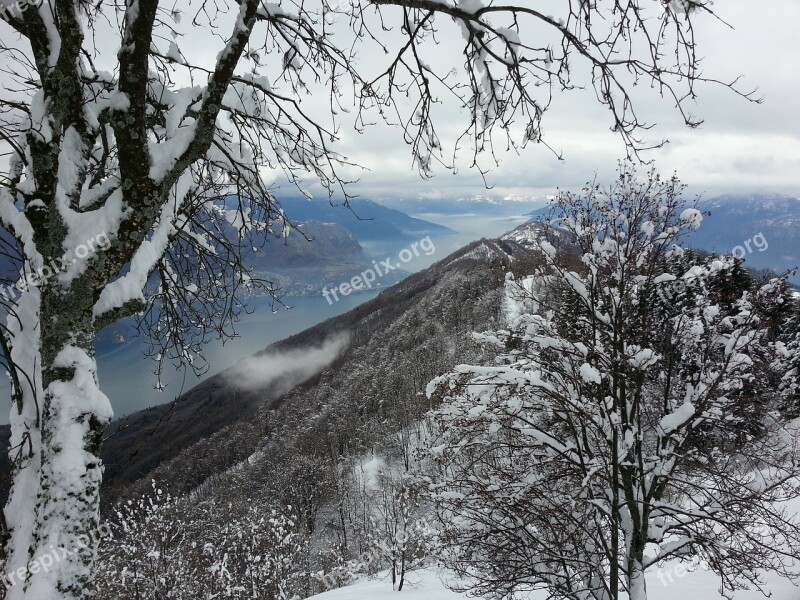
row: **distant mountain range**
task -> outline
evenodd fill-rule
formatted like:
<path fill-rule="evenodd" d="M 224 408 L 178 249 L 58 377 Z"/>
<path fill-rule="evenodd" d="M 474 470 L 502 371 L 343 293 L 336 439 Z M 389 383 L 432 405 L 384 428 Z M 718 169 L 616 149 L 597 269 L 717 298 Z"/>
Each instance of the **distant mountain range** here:
<path fill-rule="evenodd" d="M 405 213 L 365 199 L 353 199 L 348 207 L 330 204 L 327 200 L 313 200 L 290 198 L 280 200 L 281 207 L 294 226 L 285 240 L 282 235 L 282 223 L 275 223 L 270 231 L 253 231 L 249 233 L 248 246 L 243 249 L 243 262 L 252 266 L 257 275 L 271 281 L 288 295 L 299 295 L 318 293 L 324 286 L 347 280 L 361 272 L 374 256 L 368 256 L 360 242 L 384 242 L 387 248 L 398 248 L 428 236 L 448 236 L 456 232 L 444 226 L 410 216 Z M 20 262 L 12 260 L 6 251 L 0 258 L 0 283 L 12 285 L 18 277 Z M 239 240 L 239 230 L 224 219 L 219 219 L 208 229 L 217 230 L 232 243 Z M 385 286 L 395 283 L 406 272 L 399 270 L 380 283 Z M 10 248 L 14 248 L 14 242 L 8 233 L 0 228 L 0 241 Z M 111 337 L 127 337 L 112 327 Z"/>
<path fill-rule="evenodd" d="M 361 263 L 367 261 L 362 246 L 353 234 L 342 225 L 314 220 L 297 223 L 296 229 L 291 230 L 286 240 L 279 236 L 267 237 L 265 244 L 263 236 L 247 253 L 245 260 L 260 270 L 289 269 L 325 266 L 345 262 Z"/>
<path fill-rule="evenodd" d="M 547 196 L 505 196 L 505 197 L 476 194 L 471 196 L 455 198 L 419 198 L 389 199 L 382 201 L 385 205 L 414 214 L 437 214 L 444 215 L 485 214 L 494 216 L 505 215 L 519 215 L 541 206 L 547 202 Z"/>
<path fill-rule="evenodd" d="M 711 213 L 689 241 L 693 246 L 715 252 L 743 255 L 748 266 L 758 268 L 769 268 L 780 272 L 800 266 L 800 198 L 774 194 L 729 194 L 701 201 L 700 208 Z"/>
<path fill-rule="evenodd" d="M 294 221 L 305 221 L 312 220 L 341 225 L 351 232 L 359 242 L 374 241 L 384 242 L 393 241 L 410 241 L 417 240 L 429 235 L 443 236 L 456 233 L 444 226 L 410 216 L 402 211 L 387 207 L 367 199 L 354 199 L 349 202 L 349 208 L 342 205 L 332 205 L 326 200 L 308 200 L 304 198 L 289 198 L 280 200 L 281 205 L 288 217 Z"/>
<path fill-rule="evenodd" d="M 699 229 L 686 240 L 689 246 L 721 254 L 732 253 L 743 258 L 750 268 L 769 269 L 779 272 L 800 267 L 800 198 L 785 195 L 764 193 L 760 194 L 728 194 L 700 201 L 699 208 L 708 213 Z M 540 208 L 529 213 L 533 221 L 541 220 L 547 216 L 549 208 Z M 800 284 L 800 277 L 796 274 L 790 279 Z"/>

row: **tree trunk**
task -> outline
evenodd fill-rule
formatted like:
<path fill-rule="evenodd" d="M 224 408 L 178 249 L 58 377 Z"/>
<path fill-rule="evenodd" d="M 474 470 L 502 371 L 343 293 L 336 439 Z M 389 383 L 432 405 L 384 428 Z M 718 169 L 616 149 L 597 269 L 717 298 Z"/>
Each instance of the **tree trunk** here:
<path fill-rule="evenodd" d="M 647 600 L 647 596 L 645 574 L 641 561 L 637 559 L 633 559 L 629 562 L 628 569 L 628 587 L 630 600 Z"/>
<path fill-rule="evenodd" d="M 29 574 L 27 569 L 35 524 L 34 508 L 39 488 L 39 475 L 41 460 L 41 437 L 37 395 L 41 389 L 41 372 L 38 368 L 40 358 L 38 350 L 40 346 L 39 315 L 40 297 L 37 289 L 22 293 L 16 304 L 16 314 L 8 317 L 7 325 L 13 341 L 10 354 L 13 361 L 20 374 L 25 373 L 30 379 L 20 376 L 12 391 L 13 401 L 10 417 L 11 434 L 10 443 L 11 487 L 4 513 L 8 531 L 5 543 L 7 599 L 22 599 L 22 584 Z"/>
<path fill-rule="evenodd" d="M 612 466 L 612 470 L 611 483 L 613 487 L 612 492 L 611 518 L 610 521 L 611 526 L 610 559 L 610 596 L 611 600 L 619 600 L 619 543 L 620 533 L 619 529 L 620 517 L 619 480 L 618 429 L 614 426 L 612 434 L 612 450 L 611 454 Z"/>
<path fill-rule="evenodd" d="M 637 507 L 636 513 L 627 515 L 627 519 L 631 524 L 631 530 L 626 533 L 631 537 L 626 541 L 627 565 L 627 584 L 630 600 L 646 600 L 647 596 L 646 589 L 645 572 L 643 567 L 646 543 L 647 544 L 649 517 L 647 511 L 642 515 Z M 636 506 L 633 501 L 627 506 Z"/>
<path fill-rule="evenodd" d="M 11 600 L 73 600 L 85 598 L 92 573 L 99 520 L 99 493 L 102 476 L 100 453 L 103 433 L 112 415 L 110 403 L 98 386 L 93 344 L 92 306 L 95 296 L 79 278 L 68 289 L 56 284 L 43 287 L 39 309 L 40 341 L 32 358 L 41 368 L 41 393 L 24 399 L 34 405 L 23 406 L 25 414 L 39 412 L 39 436 L 38 453 L 15 473 L 14 491 L 5 510 L 11 532 L 9 545 L 10 567 L 20 570 L 5 598 Z M 22 437 L 20 418 L 12 414 L 13 440 Z"/>
<path fill-rule="evenodd" d="M 397 589 L 398 592 L 403 590 L 405 576 L 406 566 L 406 560 L 405 551 L 403 551 L 401 555 L 400 575 L 399 582 Z"/>

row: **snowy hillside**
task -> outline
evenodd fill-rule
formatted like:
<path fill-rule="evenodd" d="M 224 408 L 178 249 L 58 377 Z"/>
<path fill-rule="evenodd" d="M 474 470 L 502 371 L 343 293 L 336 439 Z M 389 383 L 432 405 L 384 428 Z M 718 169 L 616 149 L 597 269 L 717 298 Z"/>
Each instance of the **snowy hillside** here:
<path fill-rule="evenodd" d="M 424 569 L 409 574 L 407 583 L 402 592 L 393 591 L 387 572 L 355 584 L 310 597 L 309 600 L 464 600 L 471 598 L 478 600 L 490 600 L 483 597 L 476 597 L 450 590 L 447 585 L 459 583 L 450 572 L 431 569 Z M 648 596 L 649 600 L 724 600 L 725 596 L 719 593 L 719 581 L 711 574 L 700 569 L 690 573 L 675 569 L 676 565 L 670 563 L 647 577 Z M 770 594 L 771 600 L 796 600 L 800 595 L 800 589 L 787 580 L 772 577 L 767 573 L 765 577 L 765 591 Z M 764 599 L 764 595 L 756 590 L 740 590 L 733 595 L 733 600 L 751 600 Z M 517 596 L 513 600 L 546 600 L 547 593 L 541 591 Z"/>
<path fill-rule="evenodd" d="M 501 237 L 502 240 L 515 242 L 531 250 L 539 250 L 541 246 L 541 242 L 545 240 L 556 246 L 563 246 L 568 243 L 566 232 L 558 228 L 539 221 L 530 221 L 519 226 Z"/>
<path fill-rule="evenodd" d="M 442 581 L 448 577 L 447 573 L 438 572 L 432 569 L 426 569 L 413 572 L 408 575 L 408 580 L 402 592 L 394 592 L 388 578 L 388 573 L 383 573 L 376 577 L 345 587 L 333 590 L 312 597 L 308 600 L 386 600 L 394 598 L 401 598 L 405 600 L 458 600 L 465 599 L 467 595 L 450 591 Z"/>

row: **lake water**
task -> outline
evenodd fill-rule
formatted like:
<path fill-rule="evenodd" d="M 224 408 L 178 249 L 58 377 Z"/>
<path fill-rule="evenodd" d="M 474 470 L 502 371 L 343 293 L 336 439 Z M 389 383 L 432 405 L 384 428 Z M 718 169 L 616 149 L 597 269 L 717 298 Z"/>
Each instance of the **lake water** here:
<path fill-rule="evenodd" d="M 413 272 L 426 268 L 473 241 L 483 238 L 496 238 L 529 220 L 530 216 L 514 215 L 497 216 L 469 214 L 457 215 L 438 213 L 423 213 L 417 214 L 409 213 L 414 217 L 436 223 L 453 229 L 457 233 L 446 236 L 431 236 L 435 249 L 428 254 L 421 252 L 407 263 L 402 264 L 403 269 Z M 397 242 L 389 243 L 361 242 L 367 254 L 373 257 L 390 258 L 397 263 L 398 253 L 405 247 L 410 248 L 414 241 L 398 246 Z"/>
<path fill-rule="evenodd" d="M 330 304 L 321 296 L 284 298 L 284 302 L 293 308 L 277 308 L 278 312 L 273 313 L 268 298 L 256 298 L 251 304 L 252 313 L 243 315 L 235 328 L 239 336 L 223 343 L 217 339 L 205 345 L 203 355 L 211 368 L 200 378 L 189 371 L 180 370 L 165 364 L 161 379 L 166 388 L 161 391 L 155 389 L 156 377 L 153 372 L 154 362 L 144 355 L 147 348 L 146 340 L 135 338 L 123 344 L 109 344 L 97 348 L 98 372 L 101 388 L 110 399 L 116 416 L 120 416 L 152 406 L 168 402 L 196 385 L 200 380 L 224 370 L 275 342 L 300 332 L 318 323 L 348 311 L 375 296 L 379 289 L 348 296 Z"/>
<path fill-rule="evenodd" d="M 291 309 L 278 308 L 278 312 L 273 313 L 268 298 L 256 298 L 251 304 L 252 314 L 243 315 L 236 327 L 239 336 L 224 343 L 216 339 L 205 347 L 204 355 L 211 368 L 200 379 L 190 371 L 178 370 L 165 364 L 161 382 L 167 386 L 163 391 L 155 390 L 154 362 L 145 356 L 147 340 L 134 338 L 123 343 L 104 342 L 97 346 L 98 372 L 101 388 L 110 398 L 116 416 L 121 416 L 156 405 L 168 402 L 193 387 L 202 379 L 226 369 L 245 358 L 273 343 L 304 330 L 320 322 L 343 313 L 376 296 L 380 288 L 341 297 L 330 305 L 322 296 L 284 298 Z M 512 216 L 489 218 L 485 215 L 459 215 L 425 214 L 415 216 L 444 225 L 458 232 L 453 235 L 433 238 L 434 250 L 429 253 L 420 252 L 413 259 L 399 265 L 404 271 L 413 272 L 423 269 L 476 239 L 496 237 L 525 221 L 528 217 Z M 378 260 L 390 258 L 394 264 L 399 264 L 398 255 L 409 244 L 363 244 L 368 255 Z M 9 400 L 0 410 L 0 423 L 7 423 Z M 0 396 L 10 399 L 8 382 L 4 380 L 0 386 Z"/>

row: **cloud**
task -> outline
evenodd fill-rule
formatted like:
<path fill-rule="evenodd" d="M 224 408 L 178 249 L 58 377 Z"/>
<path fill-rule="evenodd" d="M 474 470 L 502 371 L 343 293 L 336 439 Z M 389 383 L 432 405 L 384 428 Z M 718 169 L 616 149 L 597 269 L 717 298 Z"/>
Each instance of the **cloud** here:
<path fill-rule="evenodd" d="M 246 358 L 242 360 L 226 372 L 225 376 L 228 382 L 238 388 L 253 391 L 268 389 L 274 395 L 281 395 L 315 375 L 328 366 L 346 349 L 350 339 L 349 334 L 345 333 L 329 337 L 318 345 L 304 347 L 281 352 L 270 352 Z"/>
<path fill-rule="evenodd" d="M 648 142 L 669 141 L 663 148 L 642 154 L 666 175 L 675 170 L 692 192 L 710 194 L 749 190 L 800 192 L 800 122 L 796 117 L 796 100 L 800 92 L 800 79 L 792 76 L 798 65 L 795 24 L 800 18 L 800 4 L 794 0 L 775 0 L 764 10 L 755 9 L 749 0 L 731 0 L 714 9 L 735 29 L 710 17 L 698 19 L 696 31 L 704 75 L 730 81 L 741 75 L 740 88 L 749 91 L 757 88 L 763 104 L 751 103 L 718 84 L 697 85 L 697 100 L 686 105 L 691 114 L 705 121 L 699 129 L 687 129 L 673 103 L 643 85 L 634 89 L 641 118 L 655 127 L 644 134 Z M 612 181 L 617 160 L 626 154 L 618 135 L 611 132 L 610 114 L 600 106 L 591 90 L 576 90 L 556 96 L 543 124 L 547 141 L 566 159 L 560 163 L 548 150 L 532 145 L 518 156 L 512 152 L 498 152 L 501 163 L 488 174 L 487 181 L 496 188 L 489 194 L 501 196 L 510 193 L 529 195 L 531 190 L 579 187 L 597 171 L 600 181 Z M 356 193 L 377 198 L 425 196 L 432 190 L 444 196 L 470 195 L 483 192 L 484 183 L 478 172 L 466 168 L 471 156 L 464 148 L 457 178 L 438 168 L 434 179 L 422 181 L 411 167 L 410 155 L 394 131 L 376 127 L 367 129 L 366 134 L 345 139 L 346 153 L 356 162 L 370 168 L 369 173 L 352 174 L 360 179 Z M 465 117 L 452 103 L 442 102 L 438 127 L 448 148 Z M 443 26 L 441 53 L 450 47 L 460 50 Z"/>
<path fill-rule="evenodd" d="M 800 18 L 800 3 L 795 0 L 773 0 L 760 6 L 749 0 L 728 0 L 713 8 L 734 29 L 710 16 L 697 16 L 696 31 L 704 75 L 730 81 L 742 74 L 742 90 L 757 88 L 765 103 L 752 104 L 720 86 L 698 85 L 696 102 L 688 106 L 692 115 L 705 120 L 700 129 L 687 130 L 672 102 L 642 84 L 634 89 L 642 119 L 656 126 L 645 134 L 648 141 L 671 140 L 666 147 L 645 154 L 664 174 L 676 170 L 693 192 L 720 192 L 749 189 L 800 192 L 800 121 L 795 116 L 800 80 L 797 76 L 796 24 Z M 531 145 L 520 156 L 504 151 L 505 144 L 498 140 L 499 167 L 486 159 L 481 166 L 493 168 L 486 179 L 500 197 L 509 194 L 530 195 L 532 190 L 552 193 L 556 186 L 575 188 L 597 173 L 604 182 L 613 177 L 617 159 L 626 155 L 619 136 L 611 132 L 610 114 L 598 104 L 593 90 L 577 90 L 556 96 L 543 124 L 546 140 L 567 159 L 561 163 L 544 147 Z M 478 170 L 469 169 L 470 151 L 462 146 L 457 162 L 458 177 L 439 167 L 433 180 L 422 180 L 412 166 L 411 154 L 399 127 L 369 126 L 362 136 L 354 130 L 355 113 L 345 100 L 343 108 L 352 112 L 337 111 L 336 127 L 331 123 L 330 95 L 310 81 L 308 92 L 299 97 L 305 113 L 340 135 L 329 147 L 369 170 L 343 168 L 343 179 L 360 180 L 349 192 L 377 199 L 437 195 L 447 197 L 469 196 L 484 191 L 484 182 Z M 237 12 L 232 10 L 215 22 L 215 31 L 194 29 L 188 17 L 179 24 L 181 50 L 195 60 L 210 64 L 221 49 L 224 36 Z M 440 45 L 424 57 L 432 66 L 461 69 L 463 40 L 459 28 L 446 19 L 440 19 Z M 441 94 L 441 103 L 433 105 L 444 147 L 450 149 L 467 122 L 467 114 L 451 96 Z M 360 39 L 358 65 L 368 79 L 387 67 L 387 55 Z M 98 67 L 113 72 L 116 59 L 115 36 L 99 31 Z M 282 186 L 281 193 L 294 195 L 298 192 L 284 182 L 279 171 L 264 174 Z M 264 56 L 271 77 L 281 64 L 281 54 Z M 342 25 L 335 33 L 337 42 L 349 46 L 348 29 Z M 397 42 L 399 38 L 396 30 L 384 33 L 381 43 Z M 319 197 L 328 198 L 320 185 L 309 182 L 307 187 Z M 277 92 L 290 93 L 285 83 L 275 76 L 273 84 Z M 189 0 L 178 0 L 177 6 L 189 12 Z M 575 61 L 576 77 L 582 78 L 580 61 Z M 8 76 L 0 73 L 0 85 L 9 84 Z M 8 32 L 0 22 L 0 37 Z M 381 121 L 372 113 L 367 121 Z M 0 66 L 8 66 L 0 56 Z"/>

